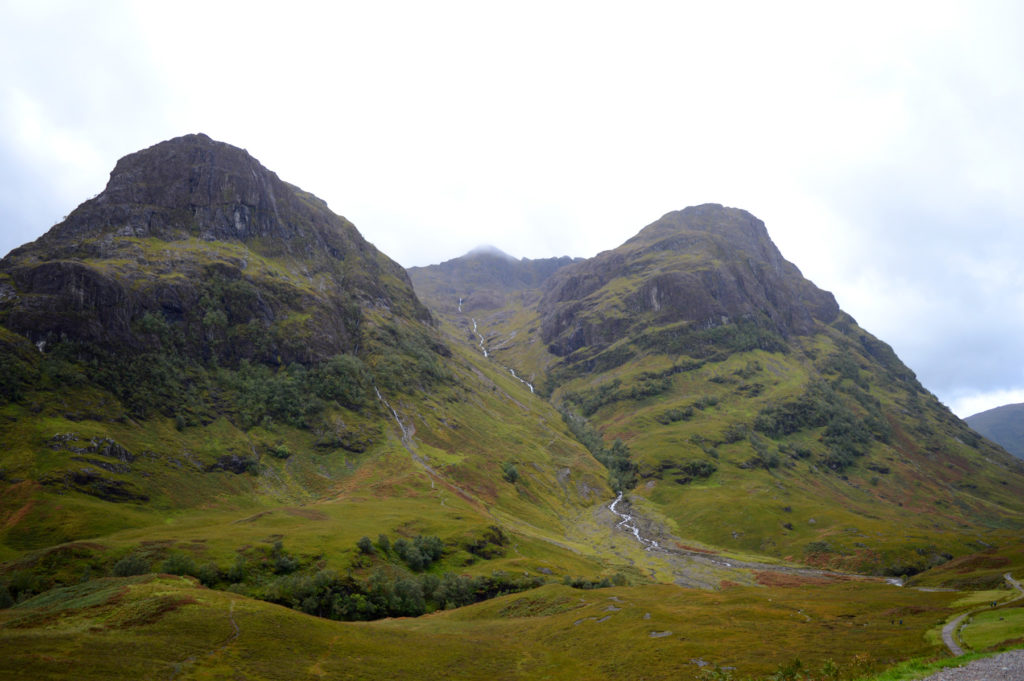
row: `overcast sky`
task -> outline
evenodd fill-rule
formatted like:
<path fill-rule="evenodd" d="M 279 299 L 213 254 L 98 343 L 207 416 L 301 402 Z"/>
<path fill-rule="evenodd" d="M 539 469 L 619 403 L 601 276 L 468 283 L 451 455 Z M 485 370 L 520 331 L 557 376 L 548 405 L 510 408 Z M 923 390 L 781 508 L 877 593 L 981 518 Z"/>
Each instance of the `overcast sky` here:
<path fill-rule="evenodd" d="M 246 149 L 281 177 L 323 198 L 377 246 L 406 267 L 440 262 L 488 242 L 518 257 L 589 256 L 616 246 L 668 211 L 710 201 L 743 208 L 762 218 L 783 254 L 871 332 L 891 344 L 927 387 L 961 416 L 1024 398 L 1024 96 L 1024 4 L 1015 2 L 823 2 L 414 2 L 61 2 L 0 0 L 0 255 L 39 235 L 104 186 L 117 158 L 171 137 L 198 131 Z"/>

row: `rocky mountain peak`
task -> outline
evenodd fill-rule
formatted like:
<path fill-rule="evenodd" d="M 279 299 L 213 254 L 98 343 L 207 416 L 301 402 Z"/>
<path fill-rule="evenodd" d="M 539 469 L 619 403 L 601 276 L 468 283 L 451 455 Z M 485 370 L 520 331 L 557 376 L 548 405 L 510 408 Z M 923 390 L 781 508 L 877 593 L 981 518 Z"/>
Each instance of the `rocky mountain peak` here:
<path fill-rule="evenodd" d="M 324 202 L 280 180 L 276 174 L 264 167 L 244 149 L 213 140 L 204 134 L 191 134 L 162 142 L 118 160 L 103 193 L 83 204 L 46 236 L 49 242 L 95 235 L 97 231 L 123 237 L 152 237 L 168 240 L 195 237 L 210 241 L 268 239 L 287 250 L 290 241 L 311 239 L 330 249 L 330 218 Z"/>
<path fill-rule="evenodd" d="M 61 223 L 34 242 L 16 249 L 0 262 L 0 322 L 36 343 L 65 338 L 97 347 L 117 346 L 145 348 L 150 340 L 138 332 L 142 318 L 162 320 L 193 345 L 191 352 L 276 361 L 311 361 L 356 348 L 364 312 L 374 310 L 429 323 L 431 315 L 416 297 L 404 269 L 368 243 L 351 223 L 329 210 L 324 201 L 280 179 L 244 150 L 195 133 L 163 142 L 118 160 L 103 192 L 79 206 Z M 227 317 L 214 333 L 203 325 L 219 319 L 222 311 Z M 217 351 L 210 349 L 210 338 L 221 336 Z"/>
<path fill-rule="evenodd" d="M 764 223 L 746 211 L 713 204 L 705 204 L 666 214 L 620 246 L 586 261 L 561 269 L 547 282 L 539 309 L 542 317 L 542 335 L 551 352 L 562 357 L 588 345 L 595 351 L 652 326 L 687 324 L 697 329 L 738 322 L 753 322 L 782 336 L 813 333 L 818 323 L 833 321 L 840 312 L 833 296 L 804 278 L 796 266 L 784 259 L 768 235 Z"/>
<path fill-rule="evenodd" d="M 781 269 L 785 261 L 770 237 L 763 221 L 745 210 L 709 203 L 671 212 L 645 228 L 624 244 L 624 248 L 682 251 L 692 250 L 704 240 L 717 244 L 720 252 L 724 246 L 732 255 L 739 254 L 766 264 L 776 269 Z"/>

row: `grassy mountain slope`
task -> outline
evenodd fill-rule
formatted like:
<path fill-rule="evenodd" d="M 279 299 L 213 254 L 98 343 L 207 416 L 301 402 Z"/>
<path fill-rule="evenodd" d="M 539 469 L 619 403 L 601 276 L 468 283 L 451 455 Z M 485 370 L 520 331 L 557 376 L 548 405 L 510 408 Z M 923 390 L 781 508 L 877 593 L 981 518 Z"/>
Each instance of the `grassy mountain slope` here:
<path fill-rule="evenodd" d="M 473 575 L 515 568 L 516 574 L 609 576 L 614 568 L 588 547 L 567 549 L 570 519 L 610 495 L 600 465 L 569 434 L 557 413 L 518 382 L 463 348 L 450 349 L 413 293 L 405 273 L 317 199 L 281 181 L 244 152 L 200 135 L 165 142 L 118 162 L 107 188 L 38 240 L 14 251 L 0 263 L 0 332 L 5 368 L 0 405 L 0 561 L 0 597 L 13 599 L 115 570 L 159 569 L 169 562 L 205 568 L 206 583 L 266 598 L 291 585 L 284 579 L 332 568 L 365 581 L 379 568 L 396 580 L 417 572 L 416 561 L 387 550 L 361 553 L 356 540 L 386 535 L 393 541 L 437 537 L 444 547 L 431 569 Z"/>
<path fill-rule="evenodd" d="M 512 304 L 473 312 L 478 331 L 497 360 L 532 368 L 533 382 L 571 417 L 579 436 L 605 450 L 614 486 L 632 489 L 632 499 L 651 521 L 649 531 L 717 547 L 885 574 L 912 574 L 957 555 L 1009 540 L 1024 521 L 1024 480 L 1020 464 L 976 434 L 924 389 L 888 346 L 869 334 L 780 255 L 760 221 L 743 211 L 708 204 L 669 214 L 612 251 L 558 269 L 527 299 L 512 298 Z M 465 332 L 467 322 L 435 298 L 423 271 L 414 278 L 425 302 L 447 323 Z M 626 446 L 610 451 L 615 439 Z M 479 340 L 462 332 L 469 344 Z"/>

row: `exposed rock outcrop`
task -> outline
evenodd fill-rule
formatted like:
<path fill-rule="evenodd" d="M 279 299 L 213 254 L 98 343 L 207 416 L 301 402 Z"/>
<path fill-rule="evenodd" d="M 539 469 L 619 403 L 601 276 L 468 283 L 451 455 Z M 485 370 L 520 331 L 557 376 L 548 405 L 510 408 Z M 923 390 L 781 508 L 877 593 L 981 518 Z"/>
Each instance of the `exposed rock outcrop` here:
<path fill-rule="evenodd" d="M 152 348 L 158 336 L 172 334 L 176 346 L 192 355 L 279 363 L 309 362 L 356 349 L 366 311 L 375 309 L 426 322 L 432 318 L 413 292 L 406 271 L 365 240 L 351 223 L 330 211 L 323 201 L 283 181 L 243 150 L 198 134 L 172 139 L 119 160 L 105 190 L 34 242 L 13 250 L 0 264 L 0 323 L 38 345 L 67 340 L 98 347 L 117 347 L 129 352 Z"/>
<path fill-rule="evenodd" d="M 548 281 L 539 307 L 542 319 L 541 335 L 552 353 L 563 357 L 585 346 L 605 346 L 645 328 L 687 322 L 700 329 L 741 321 L 752 321 L 766 326 L 783 337 L 813 333 L 817 323 L 831 323 L 840 312 L 834 297 L 806 280 L 795 266 L 784 259 L 770 239 L 763 223 L 746 211 L 709 204 L 667 214 L 616 249 L 556 271 Z"/>

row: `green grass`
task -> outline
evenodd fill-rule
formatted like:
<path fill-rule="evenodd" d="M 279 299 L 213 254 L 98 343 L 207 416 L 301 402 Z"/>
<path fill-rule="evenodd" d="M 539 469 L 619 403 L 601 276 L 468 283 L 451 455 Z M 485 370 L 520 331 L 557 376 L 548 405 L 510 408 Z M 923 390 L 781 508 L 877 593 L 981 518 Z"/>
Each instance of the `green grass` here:
<path fill-rule="evenodd" d="M 981 612 L 971 616 L 970 620 L 961 631 L 961 636 L 965 644 L 974 650 L 982 651 L 989 650 L 1012 641 L 1018 644 L 1024 644 L 1024 608 L 1018 607 L 1009 607 Z"/>
<path fill-rule="evenodd" d="M 219 678 L 228 673 L 255 679 L 422 677 L 594 679 L 632 678 L 675 679 L 698 675 L 694 659 L 737 668 L 737 675 L 766 674 L 798 657 L 811 669 L 831 658 L 843 668 L 884 666 L 907 657 L 936 654 L 921 638 L 922 629 L 948 612 L 950 594 L 913 592 L 880 585 L 847 583 L 780 588 L 734 588 L 713 594 L 662 585 L 577 591 L 558 584 L 424 617 L 364 623 L 331 622 L 229 593 L 201 589 L 185 578 L 145 576 L 116 580 L 101 580 L 89 588 L 62 589 L 0 613 L 0 644 L 9 653 L 0 658 L 0 677 L 30 667 L 37 678 Z M 905 619 L 902 627 L 889 624 L 894 611 Z"/>

